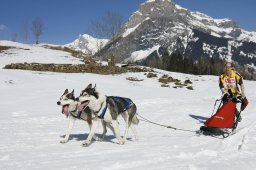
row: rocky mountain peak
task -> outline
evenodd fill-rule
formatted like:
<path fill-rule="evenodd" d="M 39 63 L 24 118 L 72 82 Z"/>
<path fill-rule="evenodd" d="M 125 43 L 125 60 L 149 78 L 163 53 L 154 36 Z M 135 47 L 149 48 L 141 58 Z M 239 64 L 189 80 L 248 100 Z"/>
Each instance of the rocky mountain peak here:
<path fill-rule="evenodd" d="M 98 39 L 91 36 L 87 34 L 82 34 L 84 35 L 79 35 L 78 39 L 77 39 L 71 43 L 64 45 L 71 48 L 75 50 L 81 51 L 86 54 L 91 55 L 95 54 L 96 52 L 106 45 L 106 43 L 110 40 L 104 39 Z"/>
<path fill-rule="evenodd" d="M 101 50 L 95 55 L 105 60 L 112 56 L 116 56 L 116 62 L 135 62 L 149 59 L 147 58 L 161 60 L 162 54 L 171 54 L 178 51 L 184 58 L 188 58 L 194 60 L 195 62 L 200 58 L 204 57 L 224 60 L 231 59 L 243 66 L 254 67 L 256 68 L 256 32 L 250 32 L 243 29 L 235 22 L 229 19 L 215 19 L 207 15 L 200 12 L 193 12 L 180 6 L 169 0 L 148 0 L 141 4 L 138 9 L 130 17 L 128 21 L 122 28 L 118 37 L 111 41 Z"/>
<path fill-rule="evenodd" d="M 126 27 L 129 28 L 135 27 L 137 25 L 141 23 L 146 19 L 150 18 L 152 19 L 162 17 L 171 17 L 177 10 L 174 3 L 173 4 L 171 0 L 148 0 L 140 5 L 139 9 L 130 16 L 128 23 L 127 21 Z"/>

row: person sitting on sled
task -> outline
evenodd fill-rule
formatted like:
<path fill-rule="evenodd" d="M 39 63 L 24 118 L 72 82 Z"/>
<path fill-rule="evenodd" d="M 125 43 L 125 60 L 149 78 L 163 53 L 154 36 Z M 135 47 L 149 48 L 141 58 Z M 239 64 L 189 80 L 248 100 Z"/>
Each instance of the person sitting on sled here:
<path fill-rule="evenodd" d="M 243 77 L 237 72 L 235 71 L 232 63 L 231 62 L 227 62 L 225 65 L 225 73 L 221 74 L 219 78 L 219 86 L 223 96 L 222 98 L 223 104 L 226 104 L 228 100 L 228 98 L 233 97 L 234 99 L 238 99 L 237 98 L 241 100 L 242 104 L 243 105 L 246 99 L 245 93 L 245 89 L 243 81 Z M 238 116 L 240 116 L 236 119 L 240 122 L 242 119 L 237 109 L 235 115 Z"/>

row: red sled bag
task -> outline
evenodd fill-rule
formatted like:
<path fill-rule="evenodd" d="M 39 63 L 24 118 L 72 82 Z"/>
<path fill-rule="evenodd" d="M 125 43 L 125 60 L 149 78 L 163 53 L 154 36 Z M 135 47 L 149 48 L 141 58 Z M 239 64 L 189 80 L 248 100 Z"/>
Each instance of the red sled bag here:
<path fill-rule="evenodd" d="M 230 100 L 225 104 L 211 117 L 205 122 L 204 123 L 207 127 L 224 128 L 233 128 L 234 124 L 235 114 L 236 104 Z"/>

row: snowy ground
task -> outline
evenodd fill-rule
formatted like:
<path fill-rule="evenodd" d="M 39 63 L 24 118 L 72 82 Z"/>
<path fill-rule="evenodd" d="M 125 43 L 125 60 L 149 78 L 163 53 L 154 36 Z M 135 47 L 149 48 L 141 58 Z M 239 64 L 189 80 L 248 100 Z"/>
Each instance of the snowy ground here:
<path fill-rule="evenodd" d="M 255 81 L 245 81 L 247 97 L 250 103 L 243 113 L 243 121 L 239 124 L 237 133 L 225 139 L 220 139 L 207 136 L 198 136 L 193 132 L 168 129 L 141 121 L 137 128 L 139 136 L 139 142 L 134 141 L 129 132 L 129 140 L 123 145 L 116 144 L 116 140 L 110 130 L 107 134 L 106 140 L 102 142 L 94 142 L 88 147 L 81 147 L 81 143 L 85 140 L 88 134 L 88 125 L 82 121 L 77 121 L 72 133 L 70 142 L 63 144 L 59 143 L 65 133 L 67 126 L 67 120 L 61 113 L 61 109 L 56 103 L 66 87 L 70 90 L 75 89 L 76 96 L 90 83 L 96 83 L 98 91 L 107 95 L 113 95 L 129 97 L 137 104 L 139 114 L 155 122 L 193 131 L 198 130 L 204 120 L 211 115 L 215 100 L 221 96 L 218 87 L 218 78 L 214 76 L 198 76 L 167 72 L 163 72 L 182 80 L 189 78 L 193 83 L 194 91 L 183 88 L 178 89 L 161 87 L 156 78 L 149 79 L 142 73 L 130 73 L 118 75 L 74 74 L 12 70 L 5 70 L 1 68 L 0 73 L 1 114 L 0 125 L 1 138 L 0 143 L 0 169 L 37 169 L 41 170 L 50 169 L 84 169 L 89 170 L 102 169 L 107 170 L 134 169 L 138 170 L 145 169 L 149 170 L 172 169 L 178 170 L 217 169 L 255 169 L 256 155 L 256 113 L 255 104 L 256 100 Z M 63 57 L 62 52 L 57 53 L 46 50 L 47 52 L 42 51 L 41 55 L 46 54 L 45 58 L 34 56 L 39 47 L 29 47 L 32 49 L 30 55 L 24 50 L 18 50 L 11 52 L 16 54 L 16 59 L 25 57 L 28 63 L 33 56 L 33 62 L 44 62 L 46 57 L 49 63 L 61 63 L 66 62 L 73 63 L 76 59 L 69 57 Z M 15 61 L 10 53 L 0 53 L 0 65 Z M 131 76 L 145 79 L 140 82 L 130 82 L 125 79 Z M 120 130 L 124 133 L 124 122 L 120 117 Z M 100 134 L 102 130 L 101 125 L 96 132 Z"/>

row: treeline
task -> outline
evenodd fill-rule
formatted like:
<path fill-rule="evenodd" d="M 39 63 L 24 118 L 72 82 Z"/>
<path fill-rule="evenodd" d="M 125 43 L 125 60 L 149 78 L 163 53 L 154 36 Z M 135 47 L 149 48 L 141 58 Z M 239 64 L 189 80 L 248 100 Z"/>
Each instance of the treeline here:
<path fill-rule="evenodd" d="M 222 73 L 223 74 L 225 61 L 217 58 L 214 58 L 202 57 L 195 61 L 192 59 L 187 58 L 183 57 L 180 53 L 176 52 L 178 53 L 173 53 L 170 55 L 167 53 L 163 55 L 161 59 L 157 58 L 151 59 L 144 62 L 143 64 L 150 67 L 153 67 L 169 71 L 185 73 L 199 75 L 218 75 Z"/>
<path fill-rule="evenodd" d="M 224 73 L 225 69 L 224 64 L 225 66 L 225 60 L 215 57 L 216 58 L 204 57 L 199 57 L 197 60 L 183 57 L 179 52 L 177 52 L 170 55 L 168 53 L 164 54 L 163 54 L 161 58 L 157 57 L 153 57 L 149 58 L 142 62 L 136 64 L 141 64 L 147 66 L 155 68 L 157 68 L 169 71 L 178 72 L 197 75 L 219 75 L 223 73 Z M 255 71 L 254 69 L 247 67 L 239 65 L 239 63 L 233 63 L 236 71 L 237 71 L 242 75 L 244 79 L 252 80 L 256 80 Z"/>

